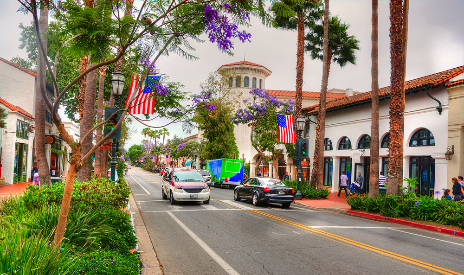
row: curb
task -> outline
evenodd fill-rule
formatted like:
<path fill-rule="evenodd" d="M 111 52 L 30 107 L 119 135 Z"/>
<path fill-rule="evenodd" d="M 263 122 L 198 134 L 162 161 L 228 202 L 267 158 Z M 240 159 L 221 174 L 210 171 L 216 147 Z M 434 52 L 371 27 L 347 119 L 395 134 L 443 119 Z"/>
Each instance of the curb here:
<path fill-rule="evenodd" d="M 366 218 L 376 220 L 389 222 L 406 225 L 409 226 L 442 233 L 451 235 L 464 237 L 464 232 L 459 231 L 455 231 L 450 229 L 443 228 L 434 226 L 421 224 L 418 223 L 390 217 L 384 217 L 384 216 L 367 213 L 364 213 L 351 210 L 347 210 L 345 214 Z"/>
<path fill-rule="evenodd" d="M 135 234 L 138 241 L 137 250 L 139 253 L 140 259 L 142 266 L 142 270 L 141 274 L 148 275 L 160 275 L 164 274 L 156 252 L 144 222 L 132 193 L 131 193 L 129 197 L 129 201 L 130 209 L 133 215 Z"/>

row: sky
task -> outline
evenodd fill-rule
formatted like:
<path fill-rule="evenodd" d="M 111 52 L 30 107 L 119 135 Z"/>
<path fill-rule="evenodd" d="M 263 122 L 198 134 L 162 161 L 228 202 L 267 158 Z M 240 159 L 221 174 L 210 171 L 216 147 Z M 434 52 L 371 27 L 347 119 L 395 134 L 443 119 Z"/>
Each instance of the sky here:
<path fill-rule="evenodd" d="M 160 72 L 169 76 L 169 81 L 179 82 L 184 85 L 184 92 L 201 93 L 199 85 L 207 79 L 209 73 L 216 71 L 222 65 L 244 60 L 262 65 L 273 72 L 266 80 L 266 88 L 274 90 L 295 90 L 296 64 L 296 48 L 297 36 L 296 31 L 279 30 L 263 26 L 259 20 L 252 18 L 250 27 L 240 27 L 252 35 L 251 42 L 241 43 L 238 39 L 234 41 L 233 57 L 222 52 L 203 35 L 204 43 L 191 42 L 196 51 L 192 52 L 199 60 L 187 60 L 175 54 L 161 57 L 156 65 Z M 406 80 L 412 79 L 456 67 L 464 64 L 464 15 L 464 0 L 410 0 L 409 26 Z M 329 78 L 329 88 L 347 89 L 351 87 L 354 91 L 369 92 L 371 87 L 371 0 L 330 0 L 330 15 L 337 15 L 346 23 L 350 25 L 349 32 L 359 40 L 360 50 L 356 52 L 356 65 L 349 64 L 342 68 L 332 63 Z M 30 22 L 30 17 L 18 12 L 19 4 L 16 0 L 0 0 L 0 53 L 0 57 L 10 59 L 16 56 L 27 57 L 26 52 L 18 49 L 20 30 L 18 26 L 20 22 Z M 379 87 L 390 86 L 389 11 L 389 0 L 379 0 Z M 303 91 L 320 91 L 322 78 L 322 61 L 312 60 L 309 54 L 305 54 Z M 143 138 L 140 133 L 144 126 L 134 122 L 137 131 L 128 142 L 127 148 L 133 144 L 140 144 Z M 197 132 L 184 133 L 180 124 L 167 126 L 171 135 L 176 134 L 182 138 Z"/>

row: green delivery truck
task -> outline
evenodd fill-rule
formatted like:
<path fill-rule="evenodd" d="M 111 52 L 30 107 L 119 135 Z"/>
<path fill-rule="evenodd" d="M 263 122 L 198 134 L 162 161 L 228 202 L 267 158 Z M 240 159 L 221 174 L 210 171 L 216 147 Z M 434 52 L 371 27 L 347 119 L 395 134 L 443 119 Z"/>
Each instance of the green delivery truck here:
<path fill-rule="evenodd" d="M 244 165 L 244 160 L 227 159 L 223 158 L 224 159 L 208 160 L 207 163 L 207 169 L 211 175 L 211 182 L 214 187 L 228 186 L 231 187 L 241 185 L 243 181 Z"/>

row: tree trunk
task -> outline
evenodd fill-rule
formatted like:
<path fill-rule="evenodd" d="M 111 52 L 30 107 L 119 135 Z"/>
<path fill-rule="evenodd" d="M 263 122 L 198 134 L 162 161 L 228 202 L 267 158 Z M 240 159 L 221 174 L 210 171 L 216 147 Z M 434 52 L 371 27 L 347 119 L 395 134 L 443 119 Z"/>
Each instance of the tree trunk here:
<path fill-rule="evenodd" d="M 372 3 L 372 57 L 372 67 L 371 71 L 372 77 L 372 90 L 371 94 L 372 98 L 372 107 L 371 114 L 372 118 L 371 123 L 371 133 L 370 154 L 369 195 L 373 197 L 379 194 L 379 187 L 378 183 L 379 171 L 379 95 L 378 72 L 378 0 L 373 0 Z"/>
<path fill-rule="evenodd" d="M 391 88 L 390 111 L 390 133 L 389 156 L 388 174 L 389 178 L 387 184 L 387 194 L 398 194 L 399 190 L 399 185 L 403 180 L 403 150 L 404 128 L 404 112 L 405 104 L 404 81 L 404 44 L 403 17 L 403 8 L 402 1 L 391 1 L 390 6 L 390 17 L 391 25 L 390 32 L 391 46 L 390 50 L 391 58 Z"/>
<path fill-rule="evenodd" d="M 315 154 L 313 164 L 313 173 L 311 181 L 313 187 L 315 184 L 318 189 L 323 189 L 323 172 L 319 170 L 323 169 L 324 151 L 325 124 L 326 108 L 326 97 L 330 67 L 331 58 L 328 47 L 328 35 L 329 13 L 329 0 L 325 0 L 324 23 L 323 53 L 323 70 L 321 90 L 320 103 L 320 109 L 318 115 L 318 123 L 316 131 L 320 133 L 316 138 Z"/>
<path fill-rule="evenodd" d="M 42 54 L 38 54 L 37 67 L 36 96 L 35 119 L 35 146 L 39 175 L 42 186 L 43 185 L 51 186 L 50 167 L 47 160 L 45 137 L 45 115 L 47 108 L 41 90 L 47 94 L 46 87 L 46 67 L 45 60 Z M 45 36 L 48 30 L 48 8 L 44 7 L 40 12 L 39 29 L 45 52 L 47 51 L 47 41 Z"/>
<path fill-rule="evenodd" d="M 104 90 L 104 86 L 106 71 L 106 66 L 104 66 L 100 68 L 99 73 L 99 87 L 97 105 L 98 103 L 97 112 L 97 124 L 102 122 L 103 120 L 103 112 Z M 95 152 L 95 156 L 94 175 L 97 177 L 101 177 L 101 176 L 105 170 L 102 169 L 102 150 L 98 148 Z M 102 136 L 102 128 L 98 128 L 96 131 L 96 143 L 97 143 L 101 140 Z"/>
<path fill-rule="evenodd" d="M 295 120 L 299 117 L 301 113 L 302 103 L 302 89 L 303 81 L 304 59 L 304 19 L 303 15 L 299 15 L 298 20 L 298 30 L 297 51 L 297 55 L 296 78 L 296 87 L 295 110 Z"/>
<path fill-rule="evenodd" d="M 65 232 L 70 205 L 73 187 L 76 176 L 78 170 L 74 161 L 72 161 L 66 177 L 66 182 L 60 211 L 59 218 L 54 238 L 52 247 L 55 248 L 56 246 L 61 247 L 61 242 L 64 236 L 64 232 Z M 80 156 L 76 157 L 74 156 L 72 157 L 76 159 L 80 159 Z"/>
<path fill-rule="evenodd" d="M 95 113 L 94 108 L 95 110 L 96 87 L 97 77 L 98 70 L 94 70 L 87 75 L 87 81 L 85 90 L 84 113 L 83 119 L 80 122 L 80 137 L 84 137 L 92 128 L 94 123 Z M 78 174 L 78 180 L 82 182 L 90 180 L 91 176 L 92 164 L 92 158 L 88 158 L 84 163 Z M 93 147 L 93 133 L 82 142 L 82 155 L 86 155 Z M 94 66 L 92 63 L 88 63 L 90 68 Z"/>
<path fill-rule="evenodd" d="M 83 77 L 79 83 L 79 91 L 78 100 L 80 122 L 81 120 L 82 122 L 84 109 L 85 96 L 86 80 L 88 75 L 87 75 Z M 80 73 L 81 74 L 87 70 L 88 66 L 88 57 L 86 56 L 81 59 L 80 70 L 79 74 Z"/>

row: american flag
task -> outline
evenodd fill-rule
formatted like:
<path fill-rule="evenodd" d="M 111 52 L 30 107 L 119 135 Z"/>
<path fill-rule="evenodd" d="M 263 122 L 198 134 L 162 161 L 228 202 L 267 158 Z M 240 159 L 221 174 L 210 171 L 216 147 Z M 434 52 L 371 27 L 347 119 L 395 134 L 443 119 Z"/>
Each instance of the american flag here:
<path fill-rule="evenodd" d="M 166 155 L 166 159 L 167 163 L 170 163 L 171 161 L 171 156 L 170 155 Z"/>
<path fill-rule="evenodd" d="M 142 76 L 137 74 L 132 74 L 132 79 L 127 98 L 125 107 L 129 109 L 129 113 L 134 114 L 154 114 L 155 98 L 154 93 L 143 93 L 144 88 L 145 84 L 141 85 L 139 90 L 137 92 L 136 88 L 141 80 Z M 136 93 L 135 98 L 128 107 L 132 93 Z"/>
<path fill-rule="evenodd" d="M 278 140 L 279 142 L 288 143 L 294 143 L 295 141 L 295 135 L 294 124 L 293 115 L 285 115 L 277 114 L 278 126 L 279 133 Z"/>

